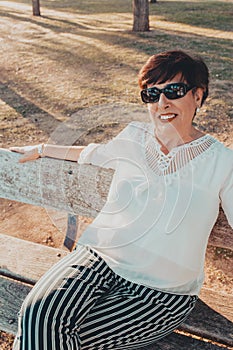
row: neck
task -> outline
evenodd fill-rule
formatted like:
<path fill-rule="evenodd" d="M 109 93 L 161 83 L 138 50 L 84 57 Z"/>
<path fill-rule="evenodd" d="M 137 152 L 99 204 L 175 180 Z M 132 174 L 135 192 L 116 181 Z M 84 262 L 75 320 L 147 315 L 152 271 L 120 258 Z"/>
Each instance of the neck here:
<path fill-rule="evenodd" d="M 190 130 L 182 134 L 182 135 L 177 132 L 174 132 L 168 133 L 166 129 L 166 133 L 161 130 L 156 129 L 155 132 L 155 137 L 157 140 L 161 145 L 161 151 L 167 154 L 174 148 L 176 147 L 192 141 L 199 138 L 205 134 L 193 127 Z"/>

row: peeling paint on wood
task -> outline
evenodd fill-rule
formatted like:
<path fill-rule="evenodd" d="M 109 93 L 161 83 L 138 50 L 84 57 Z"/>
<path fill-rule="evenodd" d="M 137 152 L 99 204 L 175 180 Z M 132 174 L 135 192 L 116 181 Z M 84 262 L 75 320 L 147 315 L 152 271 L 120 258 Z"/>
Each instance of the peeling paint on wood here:
<path fill-rule="evenodd" d="M 111 169 L 100 168 L 92 165 L 79 165 L 74 162 L 45 158 L 22 164 L 18 162 L 20 155 L 6 150 L 0 150 L 0 197 L 30 204 L 41 206 L 54 208 L 58 210 L 63 210 L 73 214 L 77 214 L 90 217 L 95 217 L 103 206 L 106 200 L 113 173 Z"/>

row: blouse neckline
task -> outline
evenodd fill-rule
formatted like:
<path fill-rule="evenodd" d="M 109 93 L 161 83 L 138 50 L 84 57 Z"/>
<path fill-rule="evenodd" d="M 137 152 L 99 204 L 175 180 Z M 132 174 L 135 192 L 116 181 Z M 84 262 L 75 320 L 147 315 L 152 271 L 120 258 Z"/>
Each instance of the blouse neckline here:
<path fill-rule="evenodd" d="M 203 135 L 196 139 L 191 141 L 175 147 L 167 154 L 161 151 L 161 145 L 155 137 L 153 127 L 148 129 L 144 131 L 144 142 L 145 148 L 144 155 L 146 159 L 147 165 L 158 175 L 165 175 L 177 173 L 181 169 L 192 162 L 196 158 L 200 156 L 206 152 L 217 140 L 208 134 Z"/>
<path fill-rule="evenodd" d="M 178 150 L 181 150 L 183 148 L 188 148 L 194 146 L 200 145 L 202 143 L 211 136 L 208 134 L 204 134 L 206 135 L 201 136 L 198 138 L 180 145 L 178 145 L 172 148 L 171 151 L 169 151 L 168 155 L 161 151 L 161 145 L 154 135 L 153 136 L 154 142 L 157 143 L 158 147 L 158 149 L 164 156 L 168 156 L 168 158 L 170 154 L 174 153 Z"/>

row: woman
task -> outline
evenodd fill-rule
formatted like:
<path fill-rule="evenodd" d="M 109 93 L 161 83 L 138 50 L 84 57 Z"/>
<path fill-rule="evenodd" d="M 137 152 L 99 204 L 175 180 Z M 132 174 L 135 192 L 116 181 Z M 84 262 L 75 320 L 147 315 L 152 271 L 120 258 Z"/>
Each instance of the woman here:
<path fill-rule="evenodd" d="M 74 160 L 79 159 L 79 164 L 88 163 L 115 169 L 114 175 L 107 202 L 102 211 L 81 237 L 74 251 L 49 270 L 36 285 L 26 299 L 19 314 L 19 330 L 14 349 L 26 350 L 91 349 L 136 349 L 154 342 L 170 333 L 182 323 L 194 307 L 203 281 L 204 257 L 209 235 L 218 215 L 220 202 L 229 222 L 233 226 L 232 198 L 233 194 L 233 152 L 211 136 L 203 133 L 193 126 L 193 118 L 208 96 L 208 70 L 204 62 L 181 51 L 169 51 L 152 56 L 138 74 L 142 100 L 148 104 L 151 123 L 131 122 L 117 137 L 105 144 L 91 144 L 85 148 L 44 145 L 11 149 L 24 154 L 23 162 L 43 156 Z"/>

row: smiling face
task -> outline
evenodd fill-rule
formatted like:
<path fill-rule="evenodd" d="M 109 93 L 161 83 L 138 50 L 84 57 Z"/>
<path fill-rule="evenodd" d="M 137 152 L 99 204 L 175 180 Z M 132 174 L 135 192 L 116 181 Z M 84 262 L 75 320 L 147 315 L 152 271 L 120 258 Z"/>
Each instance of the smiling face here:
<path fill-rule="evenodd" d="M 150 116 L 155 126 L 155 133 L 162 134 L 166 133 L 168 136 L 172 136 L 172 132 L 177 135 L 184 140 L 188 140 L 193 131 L 192 121 L 195 114 L 196 109 L 200 107 L 203 94 L 203 90 L 201 88 L 197 88 L 188 91 L 185 96 L 177 99 L 169 99 L 162 93 L 160 94 L 159 101 L 154 103 L 149 103 L 148 106 Z M 177 74 L 173 79 L 160 84 L 151 84 L 147 87 L 155 87 L 159 89 L 163 89 L 168 84 L 174 83 L 185 82 L 181 80 L 181 74 Z"/>

